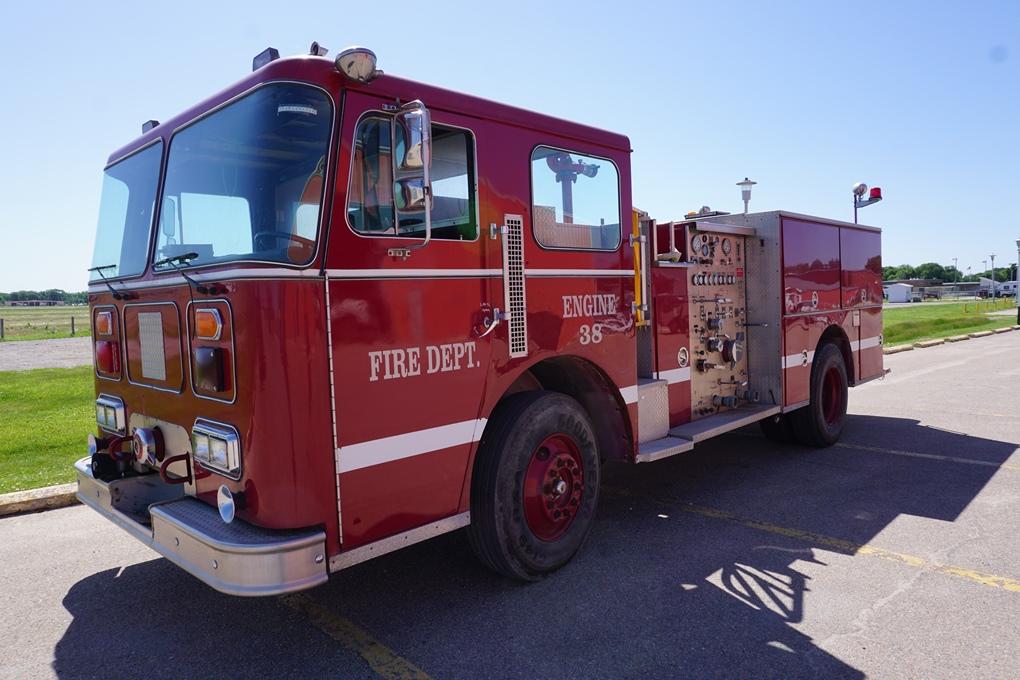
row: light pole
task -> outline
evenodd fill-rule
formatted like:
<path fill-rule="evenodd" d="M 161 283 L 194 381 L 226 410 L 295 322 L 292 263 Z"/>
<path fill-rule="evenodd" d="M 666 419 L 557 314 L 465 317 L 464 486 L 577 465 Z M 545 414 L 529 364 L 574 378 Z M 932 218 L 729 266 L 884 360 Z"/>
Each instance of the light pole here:
<path fill-rule="evenodd" d="M 1015 291 L 1018 309 L 1017 314 L 1017 325 L 1020 325 L 1020 238 L 1016 241 L 1018 252 L 1016 279 L 1017 285 Z"/>
<path fill-rule="evenodd" d="M 996 297 L 996 289 L 995 270 L 994 263 L 995 255 L 991 253 L 990 257 L 991 263 L 991 274 L 992 298 L 994 303 Z"/>
<path fill-rule="evenodd" d="M 958 258 L 956 257 L 953 258 L 954 266 L 954 284 L 958 283 L 958 266 L 957 268 Z"/>

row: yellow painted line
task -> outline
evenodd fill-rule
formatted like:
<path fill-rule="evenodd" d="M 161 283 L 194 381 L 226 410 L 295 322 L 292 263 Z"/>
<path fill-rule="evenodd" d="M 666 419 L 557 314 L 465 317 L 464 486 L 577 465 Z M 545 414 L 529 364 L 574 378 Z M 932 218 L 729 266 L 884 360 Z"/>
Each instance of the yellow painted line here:
<path fill-rule="evenodd" d="M 838 442 L 835 447 L 855 450 L 934 460 L 957 463 L 991 467 L 1017 472 L 1020 472 L 1020 465 L 956 457 L 899 450 Z"/>
<path fill-rule="evenodd" d="M 407 660 L 401 657 L 377 640 L 366 631 L 347 619 L 339 616 L 318 604 L 308 596 L 303 594 L 292 594 L 279 598 L 288 606 L 307 617 L 314 626 L 347 649 L 356 653 L 364 659 L 376 674 L 388 680 L 429 680 L 430 676 Z"/>
<path fill-rule="evenodd" d="M 1015 472 L 1020 472 L 1020 465 L 957 457 L 900 450 L 879 447 L 837 442 L 833 447 L 861 451 L 941 461 L 990 467 Z M 727 433 L 732 435 L 764 440 L 764 436 L 756 433 L 738 432 Z"/>
<path fill-rule="evenodd" d="M 1020 593 L 1020 580 L 995 575 L 959 567 L 930 562 L 922 558 L 881 548 L 866 544 L 861 544 L 816 533 L 780 526 L 767 522 L 739 517 L 728 512 L 695 505 L 684 505 L 679 508 L 686 512 L 708 518 L 717 519 L 773 534 L 784 536 L 844 552 L 871 556 L 895 562 L 923 570 L 963 579 L 978 584 Z"/>

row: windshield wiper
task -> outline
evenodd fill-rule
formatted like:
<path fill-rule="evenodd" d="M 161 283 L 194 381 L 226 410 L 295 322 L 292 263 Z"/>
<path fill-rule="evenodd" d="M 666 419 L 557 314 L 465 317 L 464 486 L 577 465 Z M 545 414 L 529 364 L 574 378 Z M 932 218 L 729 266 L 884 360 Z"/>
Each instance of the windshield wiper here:
<path fill-rule="evenodd" d="M 108 279 L 102 274 L 103 270 L 113 268 L 117 266 L 116 264 L 107 264 L 90 268 L 86 271 L 98 273 L 102 281 L 111 292 L 114 299 L 118 300 L 125 299 L 131 299 L 133 296 L 129 293 L 119 291 L 113 287 Z"/>
<path fill-rule="evenodd" d="M 188 252 L 180 255 L 164 258 L 153 263 L 153 268 L 168 265 L 176 272 L 182 275 L 189 285 L 200 293 L 205 295 L 212 290 L 191 278 L 180 266 L 185 265 L 191 260 L 200 256 L 195 252 Z"/>

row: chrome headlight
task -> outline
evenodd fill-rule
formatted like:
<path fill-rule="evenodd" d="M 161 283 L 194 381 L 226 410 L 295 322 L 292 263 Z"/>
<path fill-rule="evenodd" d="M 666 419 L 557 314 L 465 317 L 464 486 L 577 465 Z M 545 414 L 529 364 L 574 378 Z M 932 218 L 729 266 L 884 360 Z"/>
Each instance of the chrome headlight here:
<path fill-rule="evenodd" d="M 240 440 L 237 430 L 232 426 L 200 418 L 195 421 L 192 431 L 193 458 L 204 467 L 235 479 L 239 478 L 241 473 L 241 459 Z"/>
<path fill-rule="evenodd" d="M 101 394 L 95 403 L 96 417 L 96 421 L 100 428 L 108 431 L 122 433 L 125 431 L 126 422 L 124 401 L 119 398 Z"/>

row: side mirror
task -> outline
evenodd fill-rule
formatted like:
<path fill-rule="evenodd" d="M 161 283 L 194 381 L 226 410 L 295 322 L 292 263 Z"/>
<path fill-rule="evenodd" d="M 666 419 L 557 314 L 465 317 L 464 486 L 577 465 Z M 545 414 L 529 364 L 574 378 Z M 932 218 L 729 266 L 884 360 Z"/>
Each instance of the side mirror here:
<path fill-rule="evenodd" d="M 427 177 L 431 161 L 431 126 L 429 112 L 418 99 L 404 106 L 395 115 L 393 129 L 394 164 L 396 172 L 424 172 Z"/>
<path fill-rule="evenodd" d="M 172 197 L 164 197 L 162 206 L 161 225 L 161 229 L 164 236 L 166 236 L 169 243 L 177 233 L 177 206 L 176 199 Z"/>
<path fill-rule="evenodd" d="M 423 242 L 403 251 L 405 258 L 410 250 L 424 248 L 431 240 L 431 215 L 432 199 L 430 177 L 431 155 L 431 122 L 428 110 L 419 99 L 402 106 L 395 115 L 392 127 L 393 189 L 398 235 L 400 231 L 400 222 L 402 218 L 425 225 L 425 234 Z"/>
<path fill-rule="evenodd" d="M 394 197 L 396 210 L 400 213 L 407 214 L 415 214 L 420 213 L 426 209 L 427 193 L 422 178 L 410 177 L 394 181 Z"/>

